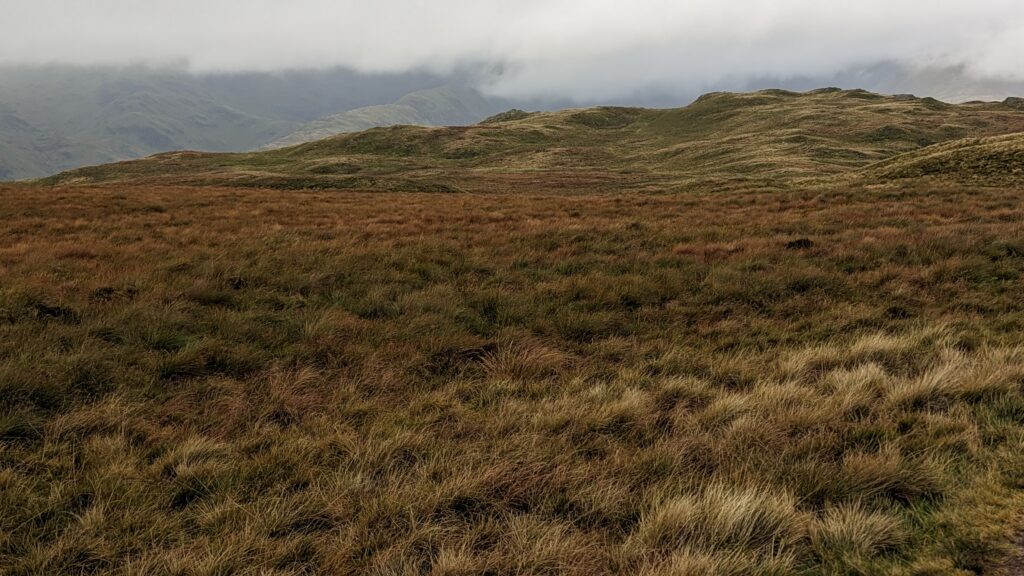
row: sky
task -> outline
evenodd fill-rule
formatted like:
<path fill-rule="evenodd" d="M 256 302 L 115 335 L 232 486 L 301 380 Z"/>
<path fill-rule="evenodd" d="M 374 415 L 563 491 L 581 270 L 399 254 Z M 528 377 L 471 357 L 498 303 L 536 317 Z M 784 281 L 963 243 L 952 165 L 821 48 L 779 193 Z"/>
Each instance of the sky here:
<path fill-rule="evenodd" d="M 755 77 L 821 76 L 886 60 L 918 67 L 961 66 L 968 75 L 984 79 L 1024 81 L 1024 1 L 1020 0 L 841 0 L 291 0 L 176 0 L 156 3 L 133 0 L 0 0 L 0 64 L 175 64 L 198 72 L 249 71 L 345 66 L 368 72 L 401 72 L 415 69 L 443 72 L 473 67 L 501 72 L 490 76 L 489 91 L 511 97 L 550 96 L 612 98 L 640 90 L 687 90 Z"/>

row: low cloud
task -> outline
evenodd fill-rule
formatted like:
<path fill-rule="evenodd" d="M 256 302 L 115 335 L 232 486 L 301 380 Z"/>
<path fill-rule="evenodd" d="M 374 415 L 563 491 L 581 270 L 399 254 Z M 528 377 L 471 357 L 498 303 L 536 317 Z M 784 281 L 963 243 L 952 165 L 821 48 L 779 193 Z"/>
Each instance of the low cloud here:
<path fill-rule="evenodd" d="M 194 71 L 270 70 L 344 65 L 363 71 L 399 72 L 416 68 L 442 72 L 473 66 L 495 66 L 503 71 L 490 82 L 490 91 L 516 97 L 555 96 L 587 100 L 622 97 L 643 89 L 679 94 L 754 77 L 790 78 L 827 75 L 885 60 L 920 67 L 962 66 L 966 74 L 985 79 L 1024 81 L 1024 4 L 1016 0 L 982 0 L 954 3 L 938 0 L 862 0 L 858 2 L 795 0 L 634 0 L 630 2 L 603 0 L 401 0 L 299 0 L 295 2 L 199 0 L 153 3 L 130 0 L 6 0 L 0 25 L 0 63 L 157 64 L 184 62 Z"/>

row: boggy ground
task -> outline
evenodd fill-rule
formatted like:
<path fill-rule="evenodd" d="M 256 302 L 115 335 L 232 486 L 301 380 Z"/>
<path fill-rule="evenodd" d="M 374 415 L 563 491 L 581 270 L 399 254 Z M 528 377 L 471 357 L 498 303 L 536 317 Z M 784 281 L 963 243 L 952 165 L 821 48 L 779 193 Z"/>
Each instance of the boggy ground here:
<path fill-rule="evenodd" d="M 951 574 L 996 573 L 1023 523 L 1024 436 L 1024 189 L 908 183 L 767 193 L 462 195 L 123 187 L 0 188 L 0 571 L 9 574 Z"/>

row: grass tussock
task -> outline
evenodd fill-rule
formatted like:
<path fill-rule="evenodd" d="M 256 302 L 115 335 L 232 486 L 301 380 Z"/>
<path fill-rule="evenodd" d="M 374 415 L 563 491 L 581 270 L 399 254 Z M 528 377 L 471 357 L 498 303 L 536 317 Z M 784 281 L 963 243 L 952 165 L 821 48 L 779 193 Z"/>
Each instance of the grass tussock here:
<path fill-rule="evenodd" d="M 700 494 L 671 498 L 654 505 L 652 511 L 642 517 L 627 546 L 641 553 L 670 553 L 675 550 L 691 548 L 708 550 L 773 551 L 798 538 L 803 529 L 800 515 L 796 508 L 795 499 L 789 494 L 754 488 L 740 490 L 716 484 L 704 488 Z"/>
<path fill-rule="evenodd" d="M 873 558 L 888 551 L 896 550 L 906 539 L 906 529 L 900 518 L 892 514 L 869 509 L 858 503 L 854 502 L 828 509 L 823 516 L 817 519 L 809 526 L 809 537 L 812 549 L 817 556 L 830 563 L 837 566 L 867 562 Z"/>

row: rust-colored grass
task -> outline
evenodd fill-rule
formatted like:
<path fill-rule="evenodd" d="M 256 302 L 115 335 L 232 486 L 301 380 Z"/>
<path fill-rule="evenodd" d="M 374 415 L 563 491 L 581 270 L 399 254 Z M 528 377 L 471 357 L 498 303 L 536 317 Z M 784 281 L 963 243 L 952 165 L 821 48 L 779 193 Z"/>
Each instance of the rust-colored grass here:
<path fill-rule="evenodd" d="M 964 574 L 995 570 L 1021 526 L 1024 422 L 1024 190 L 908 181 L 893 185 L 659 194 L 425 194 L 170 187 L 0 187 L 0 571 L 11 574 Z M 545 190 L 543 174 L 528 189 Z"/>

